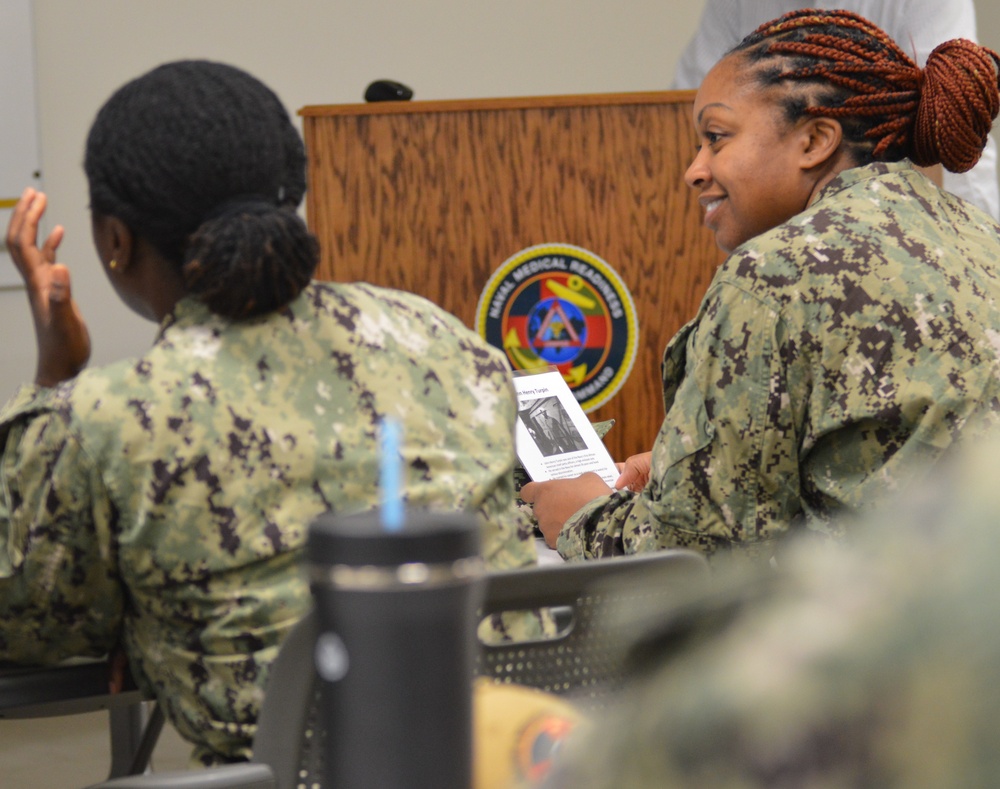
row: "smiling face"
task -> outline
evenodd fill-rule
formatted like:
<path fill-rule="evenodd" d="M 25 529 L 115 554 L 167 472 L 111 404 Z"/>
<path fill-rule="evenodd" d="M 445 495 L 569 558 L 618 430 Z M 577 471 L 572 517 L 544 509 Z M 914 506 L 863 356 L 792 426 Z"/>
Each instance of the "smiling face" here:
<path fill-rule="evenodd" d="M 698 90 L 694 106 L 694 118 L 699 144 L 698 154 L 684 176 L 687 184 L 698 191 L 706 226 L 713 230 L 720 248 L 728 253 L 744 242 L 786 221 L 806 207 L 820 182 L 828 180 L 827 159 L 817 155 L 816 119 L 810 118 L 793 125 L 786 121 L 776 99 L 747 76 L 748 64 L 740 55 L 730 55 L 718 63 L 708 74 Z"/>

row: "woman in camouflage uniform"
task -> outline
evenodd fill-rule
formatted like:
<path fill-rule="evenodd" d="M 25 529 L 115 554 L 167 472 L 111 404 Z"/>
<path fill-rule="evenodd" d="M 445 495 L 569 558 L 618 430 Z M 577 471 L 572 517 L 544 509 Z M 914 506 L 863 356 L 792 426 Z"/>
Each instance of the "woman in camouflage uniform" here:
<path fill-rule="evenodd" d="M 319 513 L 366 511 L 379 505 L 377 440 L 380 423 L 389 416 L 402 426 L 406 502 L 412 506 L 470 510 L 482 514 L 487 565 L 497 569 L 532 564 L 534 545 L 513 506 L 515 398 L 503 358 L 449 314 L 412 294 L 366 286 L 313 282 L 318 246 L 295 210 L 306 190 L 303 143 L 275 94 L 251 76 L 226 65 L 186 60 L 161 66 L 119 89 L 101 109 L 88 136 L 85 161 L 97 255 L 115 289 L 131 308 L 161 325 L 153 347 L 140 359 L 84 370 L 90 348 L 86 328 L 71 298 L 68 270 L 55 260 L 63 229 L 56 227 L 39 248 L 36 241 L 46 197 L 27 189 L 13 215 L 6 242 L 27 286 L 40 350 L 36 382 L 19 390 L 0 414 L 0 659 L 34 664 L 109 652 L 121 641 L 138 681 L 157 698 L 180 733 L 196 745 L 195 756 L 204 763 L 247 758 L 267 672 L 280 641 L 309 605 L 309 591 L 298 565 L 307 527 Z"/>
<path fill-rule="evenodd" d="M 768 559 L 775 539 L 800 525 L 826 531 L 833 516 L 857 512 L 914 478 L 949 447 L 977 414 L 997 411 L 1000 315 L 1000 227 L 988 214 L 936 187 L 912 165 L 967 171 L 980 155 L 999 107 L 997 54 L 968 41 L 954 40 L 937 47 L 922 70 L 881 30 L 850 12 L 802 10 L 763 25 L 717 64 L 700 86 L 693 109 L 700 150 L 686 174 L 721 248 L 730 253 L 712 281 L 697 315 L 667 346 L 662 370 L 666 416 L 650 456 L 635 460 L 611 492 L 596 476 L 526 485 L 520 495 L 532 503 L 548 542 L 569 558 L 590 558 L 684 545 L 711 553 L 731 545 Z"/>

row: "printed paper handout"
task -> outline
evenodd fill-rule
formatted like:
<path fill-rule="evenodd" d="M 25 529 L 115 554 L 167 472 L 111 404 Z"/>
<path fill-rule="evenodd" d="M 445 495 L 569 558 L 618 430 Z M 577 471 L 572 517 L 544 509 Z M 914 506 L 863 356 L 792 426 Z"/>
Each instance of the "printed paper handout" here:
<path fill-rule="evenodd" d="M 518 416 L 515 429 L 515 441 L 517 456 L 531 480 L 538 481 L 574 477 L 589 471 L 597 472 L 609 486 L 613 486 L 619 473 L 607 449 L 562 376 L 557 370 L 515 374 L 514 379 L 518 402 Z"/>

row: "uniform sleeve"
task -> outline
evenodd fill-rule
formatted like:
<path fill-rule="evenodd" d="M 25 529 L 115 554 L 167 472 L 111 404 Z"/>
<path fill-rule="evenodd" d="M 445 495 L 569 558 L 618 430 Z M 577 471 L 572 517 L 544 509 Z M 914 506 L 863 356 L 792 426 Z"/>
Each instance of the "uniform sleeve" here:
<path fill-rule="evenodd" d="M 31 404 L 21 410 L 8 408 L 0 425 L 0 660 L 36 664 L 53 663 L 72 656 L 101 656 L 116 644 L 122 617 L 123 597 L 117 574 L 115 552 L 110 536 L 112 510 L 97 472 L 57 411 L 32 409 Z"/>
<path fill-rule="evenodd" d="M 644 490 L 637 494 L 620 491 L 590 503 L 572 517 L 559 535 L 558 550 L 569 560 L 678 547 L 690 547 L 710 554 L 730 544 L 764 544 L 785 530 L 800 509 L 797 428 L 802 423 L 807 379 L 799 370 L 797 343 L 784 329 L 775 310 L 734 285 L 718 284 L 709 292 L 698 318 L 671 343 L 664 360 L 664 378 L 669 407 L 653 448 L 651 478 Z"/>

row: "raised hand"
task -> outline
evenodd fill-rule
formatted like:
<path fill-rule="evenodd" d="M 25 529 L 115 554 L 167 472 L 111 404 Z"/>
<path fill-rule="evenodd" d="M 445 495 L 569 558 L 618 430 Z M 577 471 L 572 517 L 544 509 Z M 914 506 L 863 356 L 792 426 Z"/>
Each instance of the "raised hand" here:
<path fill-rule="evenodd" d="M 45 194 L 29 188 L 24 191 L 11 217 L 6 238 L 7 247 L 13 261 L 25 283 L 35 327 L 38 355 L 35 382 L 42 386 L 51 386 L 73 377 L 87 365 L 91 349 L 88 329 L 71 295 L 69 271 L 66 266 L 56 261 L 56 252 L 64 234 L 61 225 L 54 228 L 39 249 L 37 244 L 39 224 L 47 203 Z"/>

